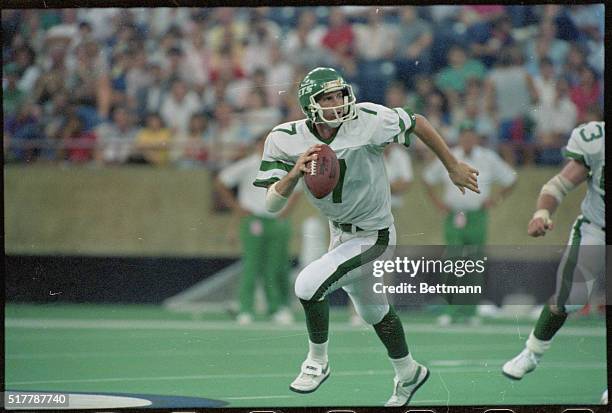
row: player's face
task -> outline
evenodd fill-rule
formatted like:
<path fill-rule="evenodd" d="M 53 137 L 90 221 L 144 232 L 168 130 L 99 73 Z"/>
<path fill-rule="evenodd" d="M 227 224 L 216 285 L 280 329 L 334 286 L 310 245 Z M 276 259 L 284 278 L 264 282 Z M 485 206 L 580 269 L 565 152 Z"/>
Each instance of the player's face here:
<path fill-rule="evenodd" d="M 336 118 L 334 111 L 336 112 L 338 116 L 343 116 L 343 108 L 339 107 L 344 104 L 343 91 L 336 91 L 323 94 L 318 101 L 319 105 L 323 108 L 332 107 L 337 107 L 336 109 L 324 110 L 323 115 L 326 120 L 335 120 Z"/>

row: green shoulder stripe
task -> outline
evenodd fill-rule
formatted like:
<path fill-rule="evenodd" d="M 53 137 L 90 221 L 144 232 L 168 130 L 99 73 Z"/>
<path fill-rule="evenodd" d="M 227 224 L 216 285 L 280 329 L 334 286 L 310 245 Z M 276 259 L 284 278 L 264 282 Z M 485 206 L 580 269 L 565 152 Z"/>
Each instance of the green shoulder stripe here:
<path fill-rule="evenodd" d="M 409 116 L 412 122 L 411 121 L 411 126 L 412 127 L 408 128 L 407 133 L 412 133 L 414 130 L 416 123 L 416 116 L 413 111 L 409 108 L 408 107 L 404 107 L 403 109 Z"/>
<path fill-rule="evenodd" d="M 291 125 L 291 129 L 277 128 L 272 130 L 272 132 L 281 132 L 286 133 L 290 135 L 295 135 L 297 132 L 295 123 L 292 123 Z"/>
<path fill-rule="evenodd" d="M 280 161 L 262 161 L 261 164 L 259 171 L 266 171 L 274 169 L 280 169 L 285 171 L 288 172 L 293 168 L 294 164 L 291 164 Z"/>
<path fill-rule="evenodd" d="M 407 147 L 411 146 L 410 145 L 410 133 L 414 127 L 414 121 L 410 129 L 406 129 L 406 127 L 405 123 L 399 113 L 397 109 L 397 108 L 392 109 L 398 114 L 400 131 L 397 135 L 393 137 L 394 142 L 400 142 L 399 137 L 402 133 L 404 136 L 404 140 L 403 144 Z"/>
<path fill-rule="evenodd" d="M 366 108 L 360 107 L 359 109 L 364 112 L 372 115 L 377 115 L 377 112 Z"/>
<path fill-rule="evenodd" d="M 583 155 L 567 150 L 567 148 L 563 148 L 562 153 L 566 158 L 574 159 L 574 160 L 578 161 L 590 169 L 590 166 L 587 164 Z"/>
<path fill-rule="evenodd" d="M 264 180 L 257 180 L 253 182 L 253 185 L 258 187 L 267 188 L 271 185 L 280 180 L 279 178 L 275 177 Z"/>

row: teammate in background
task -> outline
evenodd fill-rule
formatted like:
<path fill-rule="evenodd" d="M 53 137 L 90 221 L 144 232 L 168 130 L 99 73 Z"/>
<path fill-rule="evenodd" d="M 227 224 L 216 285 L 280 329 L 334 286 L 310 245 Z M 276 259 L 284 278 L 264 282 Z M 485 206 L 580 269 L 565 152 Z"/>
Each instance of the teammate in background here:
<path fill-rule="evenodd" d="M 452 256 L 482 256 L 487 236 L 488 211 L 508 196 L 513 189 L 516 181 L 516 172 L 495 152 L 479 145 L 479 137 L 475 130 L 475 124 L 471 121 L 466 121 L 459 126 L 459 143 L 452 151 L 455 157 L 474 166 L 480 171 L 479 180 L 480 194 L 471 193 L 461 196 L 457 192 L 452 181 L 448 179 L 442 162 L 434 161 L 424 170 L 423 178 L 426 191 L 436 207 L 446 214 L 444 225 L 444 238 L 448 253 Z M 448 325 L 457 320 L 465 320 L 477 322 L 475 305 L 464 304 L 460 305 L 450 303 L 444 306 L 444 312 L 437 318 L 440 325 Z M 437 184 L 444 184 L 444 199 L 440 199 L 433 187 Z M 492 186 L 495 182 L 503 187 L 496 194 L 492 194 Z"/>
<path fill-rule="evenodd" d="M 304 308 L 309 339 L 309 351 L 297 377 L 290 385 L 291 390 L 301 393 L 314 392 L 330 374 L 328 354 L 329 303 L 325 296 L 340 287 L 346 291 L 360 316 L 372 326 L 386 348 L 395 372 L 393 393 L 385 406 L 402 406 L 407 404 L 415 392 L 429 377 L 428 369 L 414 360 L 408 350 L 401 321 L 384 296 L 376 295 L 372 289 L 375 279 L 359 271 L 361 266 L 388 252 L 387 246 L 395 244 L 396 236 L 390 204 L 390 190 L 383 162 L 383 150 L 386 145 L 393 142 L 409 145 L 411 132 L 422 139 L 444 163 L 452 180 L 462 193 L 467 189 L 478 192 L 477 171 L 454 157 L 441 137 L 423 116 L 414 114 L 407 108 L 390 108 L 370 103 L 357 103 L 351 87 L 333 68 L 316 68 L 307 74 L 298 87 L 298 100 L 307 119 L 281 124 L 271 131 L 266 141 L 261 167 L 254 185 L 268 188 L 265 204 L 269 211 L 280 211 L 304 173 L 308 172 L 307 163 L 316 159 L 322 143 L 329 145 L 336 152 L 341 170 L 340 179 L 333 192 L 318 200 L 306 189 L 306 196 L 330 221 L 330 246 L 328 252 L 305 267 L 296 279 L 295 291 Z"/>
<path fill-rule="evenodd" d="M 286 218 L 297 201 L 298 194 L 293 195 L 283 211 L 272 213 L 265 209 L 266 190 L 252 185 L 258 173 L 266 135 L 258 140 L 255 151 L 250 155 L 223 169 L 216 179 L 216 187 L 225 203 L 231 208 L 235 219 L 239 220 L 239 235 L 243 250 L 242 260 L 243 270 L 239 291 L 240 311 L 237 317 L 238 324 L 249 324 L 253 321 L 254 307 L 254 296 L 257 277 L 263 277 L 264 287 L 267 299 L 268 312 L 272 315 L 273 320 L 280 324 L 289 324 L 293 322 L 293 317 L 289 309 L 289 283 L 290 261 L 289 255 L 290 223 Z M 238 197 L 236 198 L 230 188 L 238 186 Z"/>
<path fill-rule="evenodd" d="M 557 270 L 557 282 L 555 294 L 544 307 L 534 328 L 531 332 L 522 351 L 515 357 L 504 364 L 502 370 L 504 375 L 512 379 L 519 380 L 537 367 L 544 352 L 550 348 L 553 337 L 562 326 L 570 312 L 577 311 L 586 304 L 597 278 L 603 279 L 605 272 L 605 198 L 604 175 L 605 151 L 605 122 L 592 121 L 574 128 L 563 154 L 570 160 L 560 172 L 543 186 L 537 201 L 536 211 L 529 223 L 527 230 L 529 236 L 536 237 L 545 236 L 548 231 L 553 229 L 552 215 L 561 203 L 566 194 L 582 183 L 587 182 L 587 193 L 581 205 L 581 213 L 574 223 L 570 234 L 569 241 Z"/>

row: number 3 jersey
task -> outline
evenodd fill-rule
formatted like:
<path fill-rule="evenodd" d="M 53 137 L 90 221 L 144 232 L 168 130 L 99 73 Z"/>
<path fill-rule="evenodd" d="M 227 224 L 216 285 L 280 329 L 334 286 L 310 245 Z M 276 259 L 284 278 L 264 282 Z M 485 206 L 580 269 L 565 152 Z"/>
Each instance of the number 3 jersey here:
<path fill-rule="evenodd" d="M 589 170 L 588 187 L 586 195 L 581 205 L 581 211 L 584 217 L 596 225 L 603 228 L 605 227 L 605 206 L 604 201 L 605 197 L 604 176 L 605 152 L 605 122 L 590 122 L 576 127 L 572 132 L 567 146 L 564 150 L 564 155 L 569 158 L 574 159 L 584 164 Z"/>
<path fill-rule="evenodd" d="M 392 109 L 372 103 L 358 103 L 357 108 L 357 118 L 343 122 L 330 139 L 324 140 L 320 137 L 313 124 L 305 119 L 282 124 L 271 131 L 266 140 L 261 166 L 254 185 L 267 187 L 285 176 L 297 162 L 298 157 L 313 145 L 323 143 L 329 145 L 339 159 L 340 175 L 338 183 L 332 192 L 323 198 L 317 199 L 308 190 L 304 191 L 310 202 L 332 221 L 345 224 L 353 224 L 364 230 L 375 230 L 390 227 L 393 223 L 390 202 L 390 187 L 384 164 L 383 152 L 385 145 L 395 142 L 409 146 L 409 136 L 415 126 L 415 115 L 408 109 L 396 108 Z"/>

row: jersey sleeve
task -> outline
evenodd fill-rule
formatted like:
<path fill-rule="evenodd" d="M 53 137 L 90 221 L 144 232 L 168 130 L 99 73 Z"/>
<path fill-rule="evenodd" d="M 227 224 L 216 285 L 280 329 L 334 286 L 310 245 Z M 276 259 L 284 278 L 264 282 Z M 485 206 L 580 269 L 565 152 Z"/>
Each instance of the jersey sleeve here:
<path fill-rule="evenodd" d="M 231 188 L 237 186 L 244 174 L 249 172 L 246 169 L 248 165 L 244 158 L 228 166 L 221 170 L 218 177 L 221 182 L 226 186 Z"/>
<path fill-rule="evenodd" d="M 590 170 L 592 166 L 591 155 L 598 152 L 602 139 L 605 138 L 604 122 L 591 122 L 579 126 L 573 130 L 567 145 L 563 150 L 563 155 L 568 158 L 576 160 L 583 164 Z"/>
<path fill-rule="evenodd" d="M 381 145 L 392 143 L 399 143 L 408 147 L 410 144 L 410 135 L 414 130 L 416 123 L 416 116 L 408 107 L 400 108 L 389 108 L 382 106 L 378 106 L 379 128 L 372 138 L 374 144 Z M 369 110 L 367 107 L 363 109 Z"/>
<path fill-rule="evenodd" d="M 281 151 L 275 143 L 274 137 L 271 133 L 266 140 L 259 170 L 256 179 L 252 184 L 259 187 L 267 188 L 274 183 L 285 177 L 295 164 L 287 159 L 285 154 Z"/>

